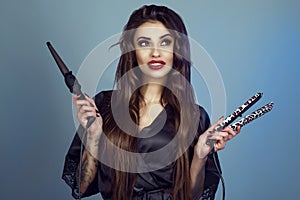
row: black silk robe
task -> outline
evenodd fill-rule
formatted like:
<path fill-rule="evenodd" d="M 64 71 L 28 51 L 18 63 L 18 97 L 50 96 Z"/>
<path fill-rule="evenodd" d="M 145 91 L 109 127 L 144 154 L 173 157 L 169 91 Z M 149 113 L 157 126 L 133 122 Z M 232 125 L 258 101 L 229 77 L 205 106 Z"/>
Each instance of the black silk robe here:
<path fill-rule="evenodd" d="M 137 178 L 134 189 L 134 194 L 133 199 L 141 200 L 152 199 L 163 200 L 172 199 L 172 198 L 169 192 L 173 184 L 173 180 L 174 162 L 160 169 L 154 171 L 137 174 Z M 173 138 L 174 122 L 173 112 L 170 106 L 166 105 L 165 110 L 167 115 L 166 117 L 166 121 L 161 130 L 156 134 L 147 138 L 137 138 L 137 144 L 138 152 L 145 153 L 154 151 L 160 149 L 169 142 Z M 81 140 L 78 134 L 82 134 L 83 128 L 79 127 L 68 151 L 65 160 L 62 177 L 72 190 L 72 194 L 75 199 L 79 199 L 78 187 L 76 180 L 76 171 L 79 163 L 79 159 L 81 144 Z M 112 177 L 110 173 L 111 168 L 100 162 L 98 164 L 98 171 L 95 178 L 86 191 L 81 197 L 85 197 L 100 193 L 103 199 L 107 200 L 111 198 L 113 185 L 112 184 Z M 209 155 L 205 167 L 205 176 L 204 191 L 201 199 L 214 199 L 215 194 L 219 183 L 219 178 L 217 175 L 217 170 L 213 160 L 212 155 Z M 188 149 L 190 162 L 191 162 L 194 153 L 193 148 L 200 134 L 202 134 L 210 125 L 210 120 L 205 110 L 200 106 L 200 119 L 197 134 L 194 141 Z M 105 91 L 100 93 L 94 98 L 96 105 L 99 110 L 101 115 L 103 116 L 109 112 L 111 99 L 111 91 Z M 161 122 L 162 114 L 159 114 L 152 124 L 142 129 L 139 134 L 149 134 Z M 216 156 L 219 167 L 220 168 L 218 157 Z"/>

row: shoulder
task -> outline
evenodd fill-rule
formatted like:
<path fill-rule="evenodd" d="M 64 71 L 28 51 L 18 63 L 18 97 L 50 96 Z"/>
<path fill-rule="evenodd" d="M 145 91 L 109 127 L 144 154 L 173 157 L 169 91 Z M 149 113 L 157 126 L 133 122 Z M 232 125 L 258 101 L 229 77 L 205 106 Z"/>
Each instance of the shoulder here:
<path fill-rule="evenodd" d="M 95 95 L 94 100 L 96 105 L 98 106 L 102 106 L 105 100 L 106 100 L 111 98 L 112 90 L 105 90 L 107 91 L 102 91 Z"/>
<path fill-rule="evenodd" d="M 104 114 L 109 113 L 110 109 L 111 100 L 111 96 L 113 91 L 111 90 L 105 90 L 107 91 L 102 91 L 95 95 L 94 100 L 96 105 L 99 110 L 101 115 L 103 116 Z"/>
<path fill-rule="evenodd" d="M 102 91 L 96 94 L 94 98 L 95 98 L 96 101 L 98 98 L 98 100 L 108 96 L 112 96 L 111 95 L 113 91 L 114 90 L 106 90 Z"/>
<path fill-rule="evenodd" d="M 200 133 L 202 133 L 210 127 L 210 120 L 209 116 L 207 112 L 202 106 L 198 105 L 199 111 L 199 122 L 198 133 L 202 134 Z"/>

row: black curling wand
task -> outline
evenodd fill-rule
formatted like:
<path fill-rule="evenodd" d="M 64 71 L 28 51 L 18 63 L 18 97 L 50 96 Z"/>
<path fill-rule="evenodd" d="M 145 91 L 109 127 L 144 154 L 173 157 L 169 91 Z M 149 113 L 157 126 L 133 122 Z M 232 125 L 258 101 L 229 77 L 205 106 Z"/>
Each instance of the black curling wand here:
<path fill-rule="evenodd" d="M 63 61 L 53 47 L 50 42 L 48 42 L 46 43 L 52 55 L 60 70 L 64 77 L 65 82 L 71 93 L 78 95 L 80 95 L 79 99 L 84 101 L 85 97 L 81 90 L 81 86 L 76 78 L 72 73 L 73 72 L 69 70 Z M 88 120 L 86 127 L 87 128 L 89 128 L 91 124 L 95 121 L 95 117 L 89 117 Z"/>

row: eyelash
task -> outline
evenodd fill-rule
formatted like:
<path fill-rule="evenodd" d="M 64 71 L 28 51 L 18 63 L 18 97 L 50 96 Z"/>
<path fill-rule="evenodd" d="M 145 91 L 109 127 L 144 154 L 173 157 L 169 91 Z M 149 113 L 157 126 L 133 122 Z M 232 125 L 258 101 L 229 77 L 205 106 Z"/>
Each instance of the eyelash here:
<path fill-rule="evenodd" d="M 149 47 L 150 46 L 150 42 L 146 40 L 140 40 L 139 42 L 138 40 L 138 45 L 141 47 Z M 161 42 L 161 46 L 168 46 L 173 42 L 169 39 L 165 39 Z"/>
<path fill-rule="evenodd" d="M 163 46 L 168 46 L 173 42 L 171 40 L 167 39 L 166 39 L 162 41 L 161 45 Z M 164 45 L 163 44 L 163 43 L 167 43 Z"/>
<path fill-rule="evenodd" d="M 146 40 L 140 40 L 139 42 L 138 40 L 138 45 L 141 47 L 145 47 L 150 45 L 148 41 Z"/>

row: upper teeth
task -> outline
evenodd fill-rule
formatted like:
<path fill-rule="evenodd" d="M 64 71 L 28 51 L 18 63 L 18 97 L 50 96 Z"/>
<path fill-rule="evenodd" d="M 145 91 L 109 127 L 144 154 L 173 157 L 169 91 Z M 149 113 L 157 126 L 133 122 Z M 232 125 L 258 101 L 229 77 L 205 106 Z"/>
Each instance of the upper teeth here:
<path fill-rule="evenodd" d="M 154 66 L 162 65 L 162 63 L 151 63 L 151 65 L 156 65 Z"/>

